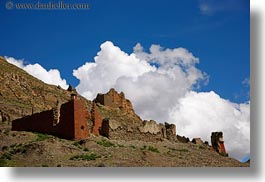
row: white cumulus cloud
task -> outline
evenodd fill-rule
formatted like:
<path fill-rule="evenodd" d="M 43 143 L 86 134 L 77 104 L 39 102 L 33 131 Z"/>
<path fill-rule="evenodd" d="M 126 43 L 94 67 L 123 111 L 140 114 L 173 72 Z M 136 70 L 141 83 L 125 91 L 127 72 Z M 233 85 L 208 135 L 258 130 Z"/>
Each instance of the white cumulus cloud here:
<path fill-rule="evenodd" d="M 191 52 L 184 48 L 165 49 L 158 45 L 152 45 L 147 53 L 139 42 L 134 48 L 134 52 L 130 54 L 126 53 L 109 41 L 106 41 L 100 47 L 101 49 L 92 61 L 86 63 L 72 72 L 73 74 L 80 82 L 76 90 L 88 99 L 94 99 L 97 93 L 105 93 L 112 87 L 119 91 L 123 91 L 127 98 L 131 100 L 136 112 L 143 119 L 153 119 L 159 122 L 168 121 L 177 124 L 177 133 L 190 137 L 200 137 L 205 140 L 209 141 L 211 132 L 216 131 L 223 131 L 227 146 L 227 150 L 231 156 L 239 159 L 244 155 L 249 153 L 249 121 L 249 104 L 236 104 L 221 98 L 214 92 L 199 93 L 192 91 L 203 83 L 208 83 L 208 76 L 196 67 L 199 62 L 199 58 L 195 57 Z"/>
<path fill-rule="evenodd" d="M 31 75 L 39 79 L 48 84 L 56 85 L 60 85 L 62 88 L 67 89 L 68 85 L 67 86 L 66 80 L 61 78 L 59 70 L 55 69 L 51 69 L 48 71 L 39 64 L 38 63 L 34 64 L 29 64 L 25 65 L 23 60 L 12 58 L 14 57 L 5 57 L 6 61 L 24 70 Z"/>
<path fill-rule="evenodd" d="M 89 99 L 93 99 L 97 93 L 102 92 L 106 92 L 112 87 L 116 84 L 117 80 L 121 78 L 128 77 L 134 81 L 141 75 L 145 73 L 154 71 L 157 69 L 153 66 L 150 66 L 146 61 L 142 61 L 137 58 L 135 54 L 128 55 L 126 52 L 121 51 L 119 47 L 114 46 L 112 42 L 107 41 L 100 46 L 101 50 L 94 59 L 94 62 L 88 62 L 76 70 L 73 71 L 73 75 L 80 80 L 80 84 L 77 86 L 77 90 Z"/>
<path fill-rule="evenodd" d="M 213 91 L 209 92 L 198 92 L 190 91 L 184 97 L 180 99 L 177 105 L 171 110 L 170 114 L 170 118 L 172 122 L 176 122 L 178 129 L 179 134 L 189 136 L 190 138 L 199 137 L 210 142 L 210 135 L 212 131 L 222 131 L 224 136 L 225 145 L 230 156 L 241 159 L 245 156 L 250 153 L 250 104 L 248 103 L 236 104 L 222 98 Z"/>
<path fill-rule="evenodd" d="M 89 99 L 95 98 L 96 94 L 100 92 L 102 93 L 106 92 L 112 87 L 119 91 L 125 92 L 127 97 L 131 100 L 137 113 L 144 119 L 155 119 L 162 122 L 168 120 L 169 109 L 174 106 L 178 99 L 186 94 L 185 93 L 205 77 L 203 73 L 195 67 L 195 64 L 199 62 L 199 59 L 195 57 L 187 50 L 183 48 L 169 49 L 164 49 L 158 45 L 152 45 L 150 49 L 150 54 L 144 52 L 142 46 L 138 43 L 134 49 L 134 53 L 128 54 L 124 52 L 118 47 L 108 40 L 101 45 L 101 49 L 97 54 L 93 62 L 87 62 L 76 70 L 73 71 L 73 75 L 80 80 L 80 84 L 77 87 L 77 91 Z M 157 67 L 153 64 L 160 64 Z"/>

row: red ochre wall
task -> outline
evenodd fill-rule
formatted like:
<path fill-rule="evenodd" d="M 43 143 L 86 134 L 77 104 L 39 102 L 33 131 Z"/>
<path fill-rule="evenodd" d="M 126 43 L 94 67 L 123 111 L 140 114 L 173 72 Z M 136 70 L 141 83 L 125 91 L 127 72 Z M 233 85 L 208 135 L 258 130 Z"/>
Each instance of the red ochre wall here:
<path fill-rule="evenodd" d="M 80 100 L 74 100 L 74 134 L 75 137 L 73 138 L 80 139 L 81 139 L 89 137 L 89 131 L 88 126 L 86 120 L 88 114 L 87 113 L 85 110 L 85 107 L 84 102 L 83 102 Z"/>
<path fill-rule="evenodd" d="M 24 118 L 14 120 L 12 123 L 12 130 L 19 131 L 33 131 L 43 133 L 52 134 L 54 133 L 53 120 L 53 112 L 52 110 L 48 110 L 43 112 L 34 114 L 30 116 L 22 117 Z"/>
<path fill-rule="evenodd" d="M 92 113 L 93 117 L 92 115 L 93 120 L 92 118 L 93 122 L 93 128 L 92 133 L 97 136 L 101 135 L 100 134 L 100 132 L 102 125 L 102 119 L 100 114 L 95 103 L 93 103 L 93 105 L 94 111 Z"/>
<path fill-rule="evenodd" d="M 226 151 L 224 144 L 225 143 L 220 143 L 219 148 L 219 153 L 227 154 Z"/>
<path fill-rule="evenodd" d="M 50 110 L 24 117 L 20 119 L 14 120 L 12 123 L 12 130 L 17 131 L 30 131 L 43 133 L 50 134 L 63 138 L 70 139 L 84 139 L 89 137 L 89 132 L 88 127 L 86 121 L 86 115 L 87 115 L 83 101 L 76 99 L 61 105 L 60 112 L 60 118 L 59 123 L 55 126 L 53 126 L 53 119 L 54 119 L 52 110 Z"/>

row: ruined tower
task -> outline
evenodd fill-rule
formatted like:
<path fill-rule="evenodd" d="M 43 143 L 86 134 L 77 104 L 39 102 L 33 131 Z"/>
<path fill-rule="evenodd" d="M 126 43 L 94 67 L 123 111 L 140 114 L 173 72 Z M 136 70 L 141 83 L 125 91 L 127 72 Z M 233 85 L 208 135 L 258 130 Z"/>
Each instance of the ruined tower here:
<path fill-rule="evenodd" d="M 217 152 L 222 155 L 226 156 L 229 154 L 227 154 L 225 149 L 223 137 L 223 133 L 221 132 L 212 132 L 211 137 L 212 148 Z"/>

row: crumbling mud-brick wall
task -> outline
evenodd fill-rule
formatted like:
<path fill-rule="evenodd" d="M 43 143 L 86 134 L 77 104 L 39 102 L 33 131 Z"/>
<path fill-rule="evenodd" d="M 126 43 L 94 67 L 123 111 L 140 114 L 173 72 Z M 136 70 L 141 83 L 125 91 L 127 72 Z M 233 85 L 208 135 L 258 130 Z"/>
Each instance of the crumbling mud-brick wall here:
<path fill-rule="evenodd" d="M 226 152 L 225 145 L 224 147 L 223 133 L 221 132 L 212 132 L 211 136 L 211 140 L 212 148 L 217 152 L 223 155 L 227 156 L 228 154 Z"/>
<path fill-rule="evenodd" d="M 164 137 L 171 141 L 175 141 L 176 139 L 176 125 L 172 124 L 165 123 L 166 135 L 166 137 Z"/>
<path fill-rule="evenodd" d="M 89 137 L 89 131 L 86 120 L 87 115 L 86 112 L 84 104 L 81 100 L 75 99 L 62 105 L 61 108 L 60 115 L 60 119 L 59 123 L 55 126 L 56 130 L 56 134 L 60 137 L 68 139 L 74 139 L 72 138 L 79 139 L 84 139 Z"/>
<path fill-rule="evenodd" d="M 97 136 L 101 135 L 100 134 L 100 132 L 102 125 L 102 118 L 100 112 L 98 110 L 97 106 L 95 102 L 93 102 L 91 112 L 92 128 L 92 133 Z"/>
<path fill-rule="evenodd" d="M 55 129 L 53 126 L 53 118 L 54 120 L 53 112 L 52 110 L 48 110 L 40 113 L 36 113 L 32 115 L 17 119 L 12 122 L 12 130 L 17 131 L 30 131 L 44 133 L 50 134 L 54 134 L 55 133 Z"/>
<path fill-rule="evenodd" d="M 108 137 L 109 139 L 122 140 L 137 140 L 154 142 L 161 141 L 162 137 L 162 135 L 161 131 L 156 128 L 152 128 L 144 127 L 144 125 L 141 126 L 137 125 L 124 125 L 117 121 L 108 119 L 104 119 L 102 124 L 101 135 Z"/>
<path fill-rule="evenodd" d="M 71 101 L 61 104 L 58 101 L 55 108 L 44 112 L 38 113 L 13 121 L 12 129 L 14 130 L 33 131 L 50 134 L 68 139 L 83 139 L 88 138 L 90 133 L 97 136 L 102 135 L 108 137 L 109 139 L 124 140 L 134 140 L 151 141 L 153 142 L 165 140 L 173 141 L 177 141 L 176 130 L 176 126 L 173 124 L 158 124 L 154 121 L 142 121 L 140 117 L 135 114 L 130 101 L 126 99 L 123 93 L 117 93 L 113 88 L 106 94 L 99 94 L 92 104 L 91 108 L 87 108 L 82 100 L 76 98 L 76 94 L 71 94 Z M 122 117 L 114 117 L 111 119 L 105 118 L 102 122 L 102 117 L 98 107 L 102 105 L 107 108 L 106 111 L 110 113 L 110 109 L 119 110 L 119 114 L 122 113 Z M 123 116 L 130 116 L 124 120 Z M 111 118 L 111 115 L 107 116 Z M 90 113 L 87 111 L 90 110 Z"/>
<path fill-rule="evenodd" d="M 137 140 L 153 142 L 161 141 L 167 139 L 171 141 L 176 141 L 176 136 L 174 137 L 170 135 L 167 137 L 166 133 L 175 133 L 175 131 L 166 131 L 166 127 L 162 124 L 158 124 L 154 121 L 145 121 L 140 125 L 124 125 L 121 123 L 117 121 L 109 119 L 103 119 L 101 133 L 104 136 L 108 137 L 109 139 L 122 140 Z M 169 129 L 167 130 L 173 130 L 177 127 L 173 127 Z"/>
<path fill-rule="evenodd" d="M 74 102 L 74 138 L 78 139 L 82 139 L 90 137 L 89 136 L 89 130 L 87 125 L 86 118 L 88 117 L 85 108 L 84 102 L 80 100 L 76 99 Z"/>
<path fill-rule="evenodd" d="M 76 99 L 74 99 L 60 106 L 60 112 L 54 112 L 54 110 L 50 110 L 38 113 L 33 114 L 19 119 L 14 120 L 12 123 L 12 130 L 17 131 L 28 131 L 44 133 L 54 135 L 62 138 L 71 139 L 84 139 L 89 137 L 89 131 L 86 120 L 87 114 L 83 101 Z M 58 113 L 60 113 L 58 120 Z M 56 122 L 54 121 L 56 117 Z"/>
<path fill-rule="evenodd" d="M 131 103 L 128 99 L 126 99 L 124 94 L 123 92 L 119 93 L 115 90 L 113 88 L 111 89 L 110 89 L 108 93 L 104 94 L 98 94 L 94 101 L 94 102 L 99 103 L 102 105 L 107 106 L 113 108 L 118 108 L 125 112 L 129 113 L 130 114 L 135 114 L 133 108 L 133 107 Z"/>
<path fill-rule="evenodd" d="M 148 121 L 142 121 L 140 117 L 135 113 L 133 107 L 131 103 L 125 96 L 123 92 L 119 93 L 112 88 L 105 94 L 98 94 L 94 102 L 100 105 L 106 106 L 109 110 L 114 109 L 119 109 L 123 113 L 127 113 L 125 114 L 133 117 L 131 118 L 137 118 L 130 122 L 124 122 L 123 119 L 117 120 L 110 116 L 109 116 L 103 120 L 101 129 L 100 134 L 109 138 L 109 139 L 124 140 L 134 140 L 151 141 L 155 141 L 167 139 L 171 141 L 176 141 L 176 126 L 173 124 L 157 124 L 154 120 Z"/>
<path fill-rule="evenodd" d="M 73 123 L 74 117 L 74 112 L 73 108 L 74 106 L 74 102 L 72 101 L 66 103 L 61 105 L 60 112 L 60 116 L 58 124 L 54 126 L 55 131 L 54 135 L 58 136 L 62 138 L 68 139 L 72 139 L 75 138 L 74 135 L 74 121 Z"/>
<path fill-rule="evenodd" d="M 191 142 L 194 144 L 199 145 L 203 145 L 205 143 L 200 139 L 202 138 L 193 138 Z"/>
<path fill-rule="evenodd" d="M 161 141 L 162 137 L 161 138 L 162 134 L 160 133 L 154 134 L 147 132 L 145 133 L 140 131 L 138 127 L 134 127 L 120 126 L 116 128 L 115 129 L 115 124 L 113 124 L 114 120 L 103 120 L 101 134 L 104 136 L 114 140 L 127 140 L 125 141 L 136 140 L 147 141 L 154 142 Z"/>
<path fill-rule="evenodd" d="M 186 143 L 190 142 L 190 139 L 188 137 L 177 135 L 177 140 L 182 143 Z"/>

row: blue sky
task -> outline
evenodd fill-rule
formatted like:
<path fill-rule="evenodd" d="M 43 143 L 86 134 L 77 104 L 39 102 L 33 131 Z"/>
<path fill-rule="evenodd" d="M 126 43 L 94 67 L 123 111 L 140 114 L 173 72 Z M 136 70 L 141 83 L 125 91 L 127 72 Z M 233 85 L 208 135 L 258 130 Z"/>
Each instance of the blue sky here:
<path fill-rule="evenodd" d="M 197 67 L 208 74 L 210 78 L 208 85 L 201 87 L 201 91 L 208 91 L 213 90 L 223 97 L 235 102 L 243 102 L 249 99 L 248 95 L 249 87 L 243 85 L 242 81 L 250 76 L 249 29 L 250 22 L 249 15 L 249 1 L 244 0 L 218 1 L 213 0 L 203 1 L 184 1 L 167 0 L 151 2 L 139 0 L 129 1 L 115 0 L 111 1 L 95 0 L 86 1 L 92 6 L 89 10 L 9 10 L 5 8 L 6 0 L 1 0 L 0 5 L 0 20 L 1 24 L 0 35 L 1 44 L 0 49 L 0 55 L 14 57 L 19 59 L 23 58 L 28 63 L 39 63 L 46 69 L 56 68 L 60 70 L 62 78 L 66 79 L 68 83 L 76 86 L 78 81 L 72 74 L 72 70 L 77 68 L 87 61 L 92 61 L 102 43 L 109 40 L 126 52 L 132 53 L 132 49 L 139 41 L 146 50 L 153 44 L 158 44 L 166 48 L 184 47 L 201 60 Z M 22 2 L 37 2 L 26 0 Z M 20 1 L 12 1 L 15 3 Z"/>

